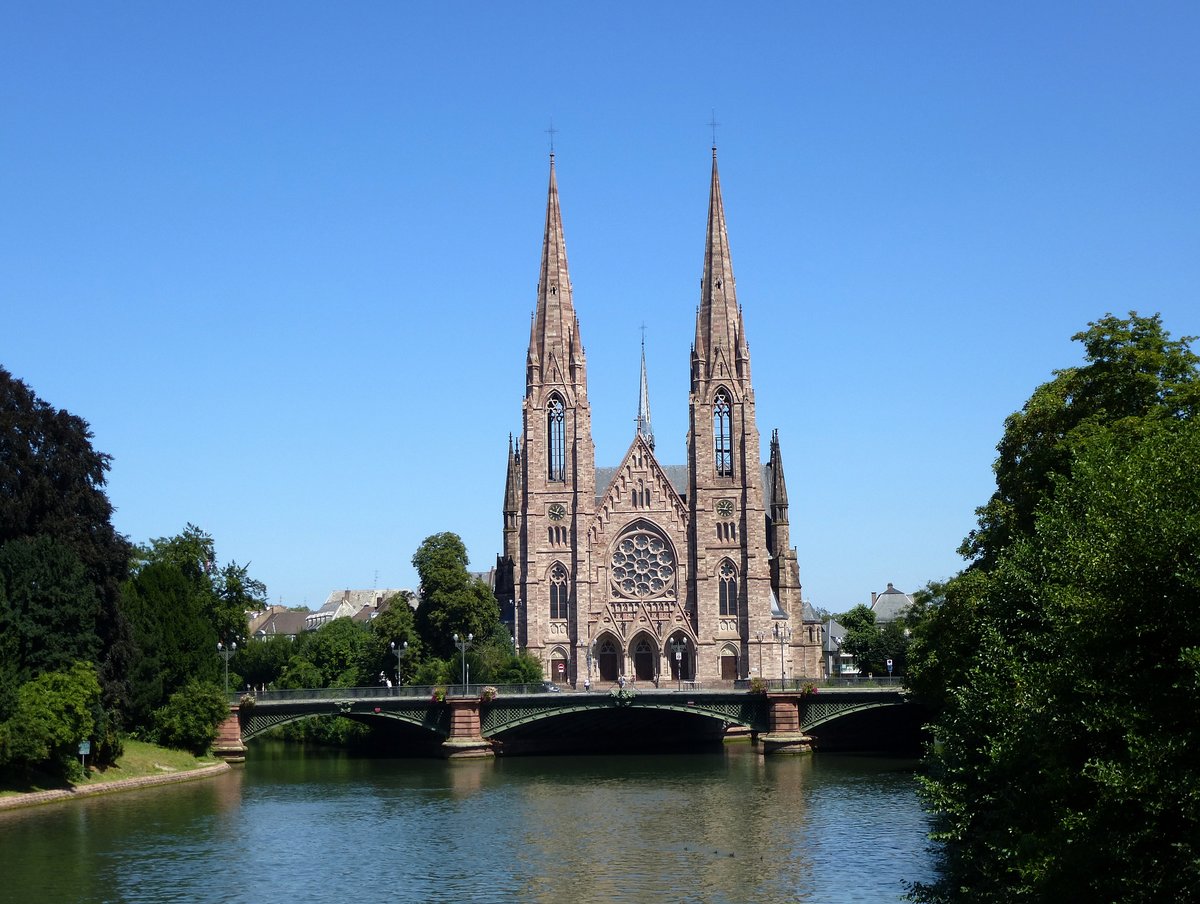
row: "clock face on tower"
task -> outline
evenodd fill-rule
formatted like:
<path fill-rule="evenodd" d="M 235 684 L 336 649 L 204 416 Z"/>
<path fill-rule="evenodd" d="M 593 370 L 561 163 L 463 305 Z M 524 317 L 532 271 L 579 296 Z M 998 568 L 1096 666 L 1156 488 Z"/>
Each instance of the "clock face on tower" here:
<path fill-rule="evenodd" d="M 719 516 L 726 518 L 731 517 L 734 512 L 734 505 L 732 501 L 727 499 L 721 499 L 716 504 L 716 511 Z"/>
<path fill-rule="evenodd" d="M 556 502 L 551 504 L 548 509 L 548 515 L 551 520 L 558 522 L 563 520 L 567 514 L 567 509 L 565 505 Z"/>

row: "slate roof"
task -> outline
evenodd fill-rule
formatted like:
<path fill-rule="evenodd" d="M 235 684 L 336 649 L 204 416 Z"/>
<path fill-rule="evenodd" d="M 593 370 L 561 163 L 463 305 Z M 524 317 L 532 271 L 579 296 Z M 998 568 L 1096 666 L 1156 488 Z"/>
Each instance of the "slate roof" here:
<path fill-rule="evenodd" d="M 254 632 L 254 637 L 267 637 L 275 635 L 281 635 L 294 637 L 302 633 L 305 629 L 307 616 L 311 613 L 305 611 L 282 610 L 271 614 Z"/>
<path fill-rule="evenodd" d="M 876 616 L 876 623 L 886 623 L 894 621 L 902 615 L 903 611 L 912 605 L 914 601 L 912 596 L 894 588 L 893 584 L 889 582 L 885 591 L 877 595 L 873 601 L 871 607 Z"/>

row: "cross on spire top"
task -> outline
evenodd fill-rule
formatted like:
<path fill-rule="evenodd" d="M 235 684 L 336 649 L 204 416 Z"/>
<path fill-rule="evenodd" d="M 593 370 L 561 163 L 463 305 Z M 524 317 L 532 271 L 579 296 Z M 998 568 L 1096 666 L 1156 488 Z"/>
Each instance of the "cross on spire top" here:
<path fill-rule="evenodd" d="M 553 120 L 551 117 L 549 128 L 545 131 L 550 137 L 550 154 L 552 158 L 555 152 L 554 137 L 559 130 L 556 129 L 553 124 Z"/>
<path fill-rule="evenodd" d="M 711 115 L 710 121 L 708 123 L 712 131 L 712 149 L 715 155 L 717 141 L 716 140 L 716 129 L 721 124 L 715 120 L 715 109 L 713 109 Z"/>

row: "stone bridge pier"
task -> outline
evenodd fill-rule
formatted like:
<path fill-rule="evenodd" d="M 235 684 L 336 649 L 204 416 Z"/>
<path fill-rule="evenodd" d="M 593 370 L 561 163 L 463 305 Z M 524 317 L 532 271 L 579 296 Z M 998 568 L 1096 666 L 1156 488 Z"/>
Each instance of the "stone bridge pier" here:
<path fill-rule="evenodd" d="M 238 704 L 230 704 L 228 717 L 218 726 L 217 737 L 213 745 L 213 754 L 231 764 L 241 764 L 245 762 L 246 748 L 242 738 L 239 714 L 240 708 Z"/>
<path fill-rule="evenodd" d="M 758 738 L 764 755 L 808 754 L 813 751 L 813 739 L 802 730 L 802 711 L 805 704 L 805 696 L 794 694 L 768 694 L 769 716 L 769 731 Z"/>
<path fill-rule="evenodd" d="M 450 708 L 450 733 L 441 746 L 442 755 L 447 759 L 475 758 L 495 756 L 493 742 L 483 737 L 482 732 L 480 711 L 482 703 L 480 697 L 449 697 L 446 701 Z"/>

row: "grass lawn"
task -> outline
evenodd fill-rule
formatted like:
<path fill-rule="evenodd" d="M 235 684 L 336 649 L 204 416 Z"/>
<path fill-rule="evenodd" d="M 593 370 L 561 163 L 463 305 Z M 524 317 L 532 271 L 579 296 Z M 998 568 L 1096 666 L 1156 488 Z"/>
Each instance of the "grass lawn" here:
<path fill-rule="evenodd" d="M 144 742 L 126 739 L 124 743 L 124 753 L 115 765 L 99 770 L 93 768 L 89 762 L 87 777 L 74 787 L 82 787 L 99 783 L 152 775 L 160 775 L 218 764 L 220 760 L 210 756 L 198 758 L 187 752 L 165 748 Z M 27 777 L 13 777 L 0 781 L 0 797 L 49 790 L 64 789 L 72 786 L 60 778 L 34 772 Z"/>

